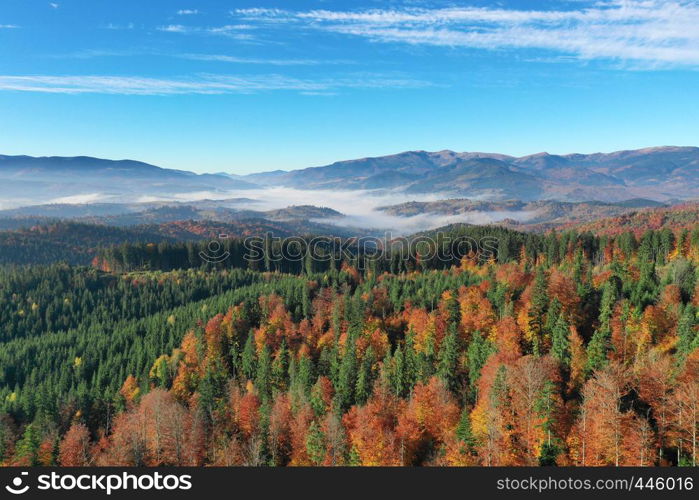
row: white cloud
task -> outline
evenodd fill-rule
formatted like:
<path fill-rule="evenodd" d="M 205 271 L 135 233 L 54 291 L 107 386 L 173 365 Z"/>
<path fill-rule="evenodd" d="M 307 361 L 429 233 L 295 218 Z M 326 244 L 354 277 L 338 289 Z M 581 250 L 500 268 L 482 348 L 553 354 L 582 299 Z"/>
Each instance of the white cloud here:
<path fill-rule="evenodd" d="M 668 65 L 699 65 L 699 2 L 695 0 L 610 0 L 598 2 L 585 2 L 586 6 L 573 10 L 521 10 L 498 8 L 458 7 L 428 9 L 424 8 L 406 8 L 345 11 L 318 10 L 292 11 L 273 9 L 239 9 L 232 11 L 232 15 L 248 23 L 259 23 L 269 29 L 283 23 L 291 23 L 306 29 L 327 31 L 365 38 L 375 42 L 472 48 L 494 50 L 540 49 L 570 55 L 582 60 L 601 59 L 640 62 L 657 66 Z"/>
<path fill-rule="evenodd" d="M 182 9 L 177 11 L 177 14 L 182 16 L 183 15 L 195 15 L 199 13 L 198 9 Z"/>
<path fill-rule="evenodd" d="M 275 59 L 253 58 L 240 57 L 227 55 L 215 54 L 183 54 L 178 57 L 185 59 L 204 61 L 225 62 L 229 63 L 244 64 L 269 65 L 278 66 L 307 66 L 327 64 L 353 64 L 353 61 L 337 60 L 294 59 Z"/>
<path fill-rule="evenodd" d="M 160 26 L 157 29 L 157 30 L 166 32 L 183 33 L 187 32 L 190 29 L 182 25 L 178 25 L 170 24 L 172 25 Z"/>
<path fill-rule="evenodd" d="M 408 197 L 403 191 L 369 190 L 335 191 L 331 190 L 306 190 L 283 187 L 251 189 L 223 192 L 202 192 L 175 194 L 165 197 L 148 199 L 148 201 L 161 201 L 165 200 L 192 201 L 207 199 L 218 200 L 233 198 L 253 198 L 255 203 L 238 206 L 255 210 L 273 210 L 295 205 L 317 204 L 333 209 L 347 216 L 314 220 L 316 222 L 346 227 L 393 231 L 395 235 L 408 234 L 454 223 L 488 224 L 508 219 L 524 221 L 535 216 L 533 211 L 477 211 L 451 215 L 428 213 L 405 217 L 392 215 L 382 211 L 379 207 L 412 201 L 433 201 L 447 197 L 447 193 L 419 194 L 412 194 Z"/>
<path fill-rule="evenodd" d="M 51 204 L 83 204 L 99 202 L 104 202 L 106 198 L 102 193 L 88 193 L 84 194 L 80 194 L 62 197 L 52 199 L 47 201 L 46 203 Z"/>
<path fill-rule="evenodd" d="M 0 24 L 0 29 L 15 29 L 19 28 L 19 26 L 11 24 Z"/>
<path fill-rule="evenodd" d="M 50 2 L 49 5 L 51 7 L 54 9 L 58 9 L 60 5 L 58 3 Z"/>
<path fill-rule="evenodd" d="M 104 94 L 139 95 L 215 94 L 248 94 L 266 91 L 286 90 L 304 92 L 325 92 L 342 89 L 388 88 L 415 88 L 429 86 L 428 82 L 417 80 L 366 74 L 348 76 L 344 78 L 313 80 L 297 79 L 275 74 L 241 76 L 199 75 L 193 78 L 184 79 L 171 79 L 119 76 L 92 76 L 88 75 L 72 76 L 29 75 L 25 76 L 0 75 L 0 90 L 70 94 L 100 93 Z"/>
<path fill-rule="evenodd" d="M 131 30 L 135 28 L 134 22 L 133 24 L 132 22 L 125 25 L 120 25 L 112 23 L 106 24 L 108 25 L 104 26 L 105 29 L 114 30 Z"/>
<path fill-rule="evenodd" d="M 172 24 L 155 28 L 159 31 L 184 34 L 204 34 L 224 36 L 240 40 L 249 40 L 255 38 L 247 32 L 255 28 L 254 26 L 245 24 L 227 25 L 216 27 L 185 26 L 180 24 Z"/>

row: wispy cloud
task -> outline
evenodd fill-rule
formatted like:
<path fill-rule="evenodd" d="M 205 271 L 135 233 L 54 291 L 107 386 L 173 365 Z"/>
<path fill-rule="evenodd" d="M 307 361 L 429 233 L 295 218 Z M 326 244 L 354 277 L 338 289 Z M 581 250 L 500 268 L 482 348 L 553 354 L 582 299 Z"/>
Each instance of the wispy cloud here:
<path fill-rule="evenodd" d="M 426 81 L 380 75 L 363 74 L 351 75 L 341 78 L 313 80 L 307 79 L 298 79 L 276 74 L 240 76 L 226 76 L 205 74 L 190 78 L 172 79 L 118 76 L 65 76 L 31 75 L 18 76 L 10 75 L 0 75 L 0 90 L 68 94 L 83 94 L 87 93 L 133 95 L 221 94 L 249 94 L 267 91 L 297 91 L 303 93 L 329 94 L 337 90 L 350 89 L 389 88 L 393 89 L 408 88 L 418 88 L 432 85 Z"/>
<path fill-rule="evenodd" d="M 60 5 L 59 4 L 54 2 L 50 2 L 49 5 L 51 7 L 54 9 L 58 9 Z"/>
<path fill-rule="evenodd" d="M 185 26 L 181 25 L 172 24 L 170 25 L 160 26 L 156 29 L 159 31 L 178 33 L 184 33 L 188 31 L 190 29 Z"/>
<path fill-rule="evenodd" d="M 52 55 L 48 57 L 59 59 L 87 59 L 107 57 L 128 57 L 137 56 L 170 57 L 195 61 L 216 62 L 235 64 L 285 66 L 352 65 L 356 65 L 357 61 L 342 59 L 315 59 L 293 58 L 286 59 L 280 58 L 266 58 L 244 57 L 222 54 L 188 53 L 181 54 L 140 48 L 138 49 L 117 50 L 109 49 L 84 49 L 68 53 Z"/>
<path fill-rule="evenodd" d="M 226 25 L 215 27 L 188 26 L 180 24 L 171 24 L 169 25 L 159 26 L 155 29 L 159 31 L 184 34 L 203 34 L 224 36 L 240 40 L 250 40 L 254 38 L 248 31 L 255 29 L 253 25 L 245 24 Z"/>
<path fill-rule="evenodd" d="M 131 30 L 135 28 L 135 24 L 133 23 L 128 23 L 124 25 L 116 24 L 112 23 L 108 23 L 108 24 L 104 26 L 104 29 L 115 30 Z"/>
<path fill-rule="evenodd" d="M 0 29 L 15 29 L 19 28 L 19 26 L 11 24 L 0 24 Z"/>
<path fill-rule="evenodd" d="M 195 15 L 199 13 L 198 9 L 182 9 L 177 11 L 177 14 L 181 16 L 186 15 Z"/>
<path fill-rule="evenodd" d="M 183 54 L 177 57 L 191 60 L 221 62 L 227 63 L 242 64 L 269 65 L 276 66 L 309 66 L 331 64 L 353 64 L 353 61 L 343 60 L 327 60 L 305 59 L 278 59 L 256 58 L 250 58 L 218 54 Z"/>
<path fill-rule="evenodd" d="M 473 48 L 491 50 L 539 49 L 572 56 L 583 60 L 602 59 L 648 63 L 657 67 L 672 65 L 699 65 L 699 3 L 695 0 L 609 0 L 581 3 L 581 7 L 574 10 L 522 10 L 498 8 L 458 7 L 433 9 L 404 7 L 405 8 L 344 11 L 322 10 L 296 11 L 258 8 L 233 10 L 231 14 L 242 22 L 257 23 L 268 29 L 284 24 L 292 24 L 305 29 L 326 31 L 364 38 L 374 42 Z"/>

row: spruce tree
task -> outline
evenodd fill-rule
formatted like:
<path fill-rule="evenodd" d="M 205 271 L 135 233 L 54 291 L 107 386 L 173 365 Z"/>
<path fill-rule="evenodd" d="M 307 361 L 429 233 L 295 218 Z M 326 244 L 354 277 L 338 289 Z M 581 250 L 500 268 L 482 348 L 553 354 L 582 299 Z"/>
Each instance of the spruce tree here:
<path fill-rule="evenodd" d="M 251 380 L 254 378 L 257 372 L 257 357 L 253 331 L 250 331 L 247 338 L 243 352 L 241 362 L 242 372 L 246 379 Z"/>
<path fill-rule="evenodd" d="M 472 432 L 470 414 L 467 407 L 464 407 L 461 413 L 461 416 L 456 431 L 457 438 L 462 442 L 469 454 L 475 454 L 475 449 L 476 441 Z"/>
<path fill-rule="evenodd" d="M 16 457 L 20 458 L 22 463 L 25 463 L 29 466 L 34 466 L 38 465 L 38 451 L 41 439 L 38 429 L 34 423 L 27 425 L 20 441 L 17 443 L 15 453 Z"/>
<path fill-rule="evenodd" d="M 458 340 L 458 330 L 456 324 L 451 323 L 440 347 L 439 358 L 438 363 L 437 376 L 443 380 L 448 388 L 455 392 L 458 388 L 458 372 L 457 368 L 459 351 Z"/>
<path fill-rule="evenodd" d="M 355 342 L 353 337 L 350 337 L 345 347 L 343 356 L 339 368 L 336 389 L 336 395 L 337 407 L 343 411 L 347 410 L 352 404 L 354 400 L 357 372 L 357 363 L 355 349 Z"/>
<path fill-rule="evenodd" d="M 257 371 L 255 379 L 255 387 L 260 398 L 264 400 L 271 395 L 271 386 L 272 378 L 270 353 L 267 345 L 265 345 L 260 355 L 257 365 Z"/>
<path fill-rule="evenodd" d="M 529 319 L 528 323 L 532 336 L 532 353 L 539 356 L 541 347 L 545 324 L 545 316 L 548 309 L 549 300 L 548 295 L 548 282 L 543 267 L 539 266 L 536 271 L 530 306 L 528 315 Z"/>
<path fill-rule="evenodd" d="M 477 383 L 482 369 L 490 355 L 495 351 L 495 347 L 491 342 L 484 338 L 478 330 L 473 333 L 471 341 L 467 349 L 468 372 L 472 395 L 472 399 L 475 400 L 476 395 Z"/>
<path fill-rule="evenodd" d="M 552 337 L 552 343 L 551 352 L 554 358 L 560 362 L 565 368 L 569 368 L 571 363 L 570 340 L 570 328 L 563 315 L 559 315 L 553 328 Z"/>
<path fill-rule="evenodd" d="M 372 369 L 375 359 L 373 348 L 369 346 L 366 351 L 360 367 L 355 390 L 356 398 L 356 403 L 362 405 L 368 400 L 372 389 L 373 382 Z"/>
<path fill-rule="evenodd" d="M 325 455 L 325 437 L 320 427 L 316 421 L 312 421 L 308 429 L 306 437 L 306 449 L 309 459 L 313 465 L 317 466 L 322 465 Z"/>
<path fill-rule="evenodd" d="M 678 354 L 683 358 L 693 351 L 699 341 L 699 335 L 694 328 L 696 314 L 693 306 L 690 303 L 685 309 L 678 323 L 677 333 L 679 338 L 678 340 L 677 347 Z"/>

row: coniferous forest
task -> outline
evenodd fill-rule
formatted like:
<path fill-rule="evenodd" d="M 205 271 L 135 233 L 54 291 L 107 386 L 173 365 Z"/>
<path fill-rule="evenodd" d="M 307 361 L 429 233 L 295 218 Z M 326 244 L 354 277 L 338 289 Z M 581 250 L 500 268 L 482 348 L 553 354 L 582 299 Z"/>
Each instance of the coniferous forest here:
<path fill-rule="evenodd" d="M 392 248 L 370 252 L 355 246 L 341 256 L 322 246 L 322 258 L 285 259 L 280 244 L 260 240 L 263 258 L 246 261 L 240 239 L 224 242 L 230 258 L 214 264 L 198 256 L 205 244 L 161 242 L 157 244 L 126 243 L 102 248 L 89 267 L 53 262 L 0 268 L 0 459 L 4 465 L 257 465 L 445 465 L 449 466 L 550 465 L 696 465 L 699 416 L 699 229 L 671 229 L 600 236 L 572 231 L 535 236 L 490 226 L 452 229 L 418 245 L 419 251 L 408 257 Z M 453 236 L 489 241 L 490 251 L 454 252 Z"/>

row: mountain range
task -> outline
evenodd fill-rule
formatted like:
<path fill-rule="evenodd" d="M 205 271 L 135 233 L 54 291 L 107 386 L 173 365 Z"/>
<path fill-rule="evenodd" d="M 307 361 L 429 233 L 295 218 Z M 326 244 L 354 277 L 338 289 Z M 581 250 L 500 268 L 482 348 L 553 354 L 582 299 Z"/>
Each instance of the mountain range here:
<path fill-rule="evenodd" d="M 545 153 L 516 157 L 501 154 L 445 151 L 434 152 L 412 151 L 394 155 L 337 162 L 330 165 L 299 170 L 270 172 L 245 176 L 244 180 L 267 186 L 284 186 L 307 189 L 347 190 L 352 189 L 390 189 L 412 194 L 441 193 L 477 199 L 502 200 L 509 199 L 526 200 L 553 199 L 565 201 L 619 201 L 640 197 L 663 201 L 679 198 L 694 198 L 699 196 L 699 148 L 669 146 L 608 153 L 556 155 Z"/>
<path fill-rule="evenodd" d="M 475 201 L 467 199 L 450 199 L 426 202 L 418 202 L 414 201 L 376 208 L 381 212 L 389 215 L 407 218 L 428 214 L 435 216 L 445 216 L 452 220 L 460 218 L 468 222 L 470 216 L 486 213 L 500 225 L 523 231 L 543 232 L 554 228 L 597 220 L 603 218 L 615 217 L 648 209 L 666 207 L 663 203 L 640 198 L 616 202 L 585 201 L 581 202 L 564 202 L 552 200 L 528 201 L 513 200 L 501 201 Z"/>
<path fill-rule="evenodd" d="M 108 199 L 124 199 L 135 200 L 150 196 L 169 196 L 203 191 L 220 193 L 236 190 L 250 189 L 257 186 L 243 180 L 220 174 L 197 174 L 187 171 L 168 169 L 133 160 L 109 160 L 84 156 L 74 157 L 41 157 L 0 155 L 0 206 L 10 205 L 16 206 L 74 199 L 78 201 L 94 201 Z"/>
<path fill-rule="evenodd" d="M 440 198 L 461 197 L 480 200 L 500 200 L 621 201 L 638 197 L 662 201 L 699 198 L 699 148 L 669 146 L 607 153 L 556 155 L 545 153 L 517 157 L 494 153 L 411 151 L 388 156 L 341 161 L 329 165 L 290 171 L 279 170 L 242 176 L 221 173 L 203 174 L 163 168 L 132 160 L 109 160 L 87 157 L 56 157 L 0 156 L 0 203 L 3 207 L 52 202 L 130 201 L 204 193 L 221 195 L 235 191 L 274 187 L 288 187 L 307 190 L 368 190 L 403 193 L 406 197 L 438 194 Z"/>

